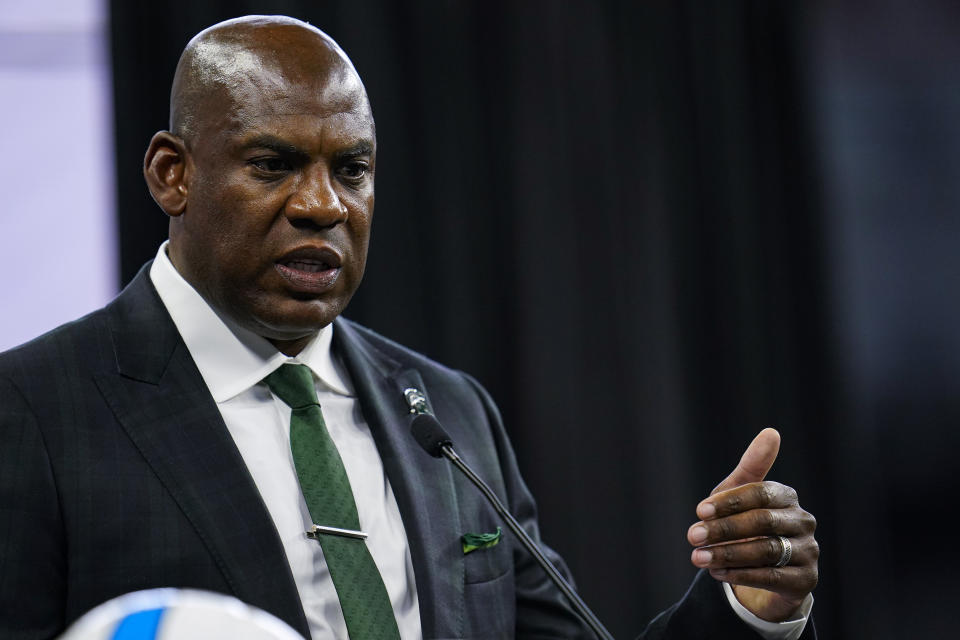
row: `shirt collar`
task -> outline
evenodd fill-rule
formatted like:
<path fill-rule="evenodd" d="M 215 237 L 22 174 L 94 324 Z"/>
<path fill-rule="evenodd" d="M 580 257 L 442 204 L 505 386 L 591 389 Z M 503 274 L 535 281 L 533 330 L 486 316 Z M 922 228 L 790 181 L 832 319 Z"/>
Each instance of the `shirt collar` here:
<path fill-rule="evenodd" d="M 215 401 L 224 402 L 250 388 L 285 363 L 303 364 L 309 367 L 322 384 L 335 393 L 352 397 L 354 393 L 342 364 L 332 356 L 333 323 L 322 328 L 296 357 L 291 358 L 280 352 L 267 340 L 240 326 L 216 310 L 179 274 L 166 254 L 168 240 L 160 246 L 150 270 L 150 277 L 163 303 L 175 324 Z"/>

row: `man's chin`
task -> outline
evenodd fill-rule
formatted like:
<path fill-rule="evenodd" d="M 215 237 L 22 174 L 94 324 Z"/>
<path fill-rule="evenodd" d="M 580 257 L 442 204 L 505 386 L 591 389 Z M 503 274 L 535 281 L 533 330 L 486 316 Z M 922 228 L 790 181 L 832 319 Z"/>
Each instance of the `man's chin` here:
<path fill-rule="evenodd" d="M 314 300 L 310 301 L 293 301 L 287 300 L 257 313 L 252 324 L 246 327 L 273 343 L 298 341 L 311 338 L 320 330 L 333 322 L 345 305 Z"/>

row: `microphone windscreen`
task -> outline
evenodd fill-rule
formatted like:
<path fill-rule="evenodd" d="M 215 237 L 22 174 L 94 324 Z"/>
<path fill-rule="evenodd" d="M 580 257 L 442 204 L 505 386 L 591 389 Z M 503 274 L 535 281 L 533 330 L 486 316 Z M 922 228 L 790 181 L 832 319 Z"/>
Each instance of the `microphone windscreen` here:
<path fill-rule="evenodd" d="M 444 445 L 452 445 L 452 441 L 441 425 L 433 415 L 424 413 L 417 416 L 413 421 L 411 427 L 411 431 L 413 436 L 423 449 L 433 457 L 441 457 L 442 453 L 442 449 Z"/>

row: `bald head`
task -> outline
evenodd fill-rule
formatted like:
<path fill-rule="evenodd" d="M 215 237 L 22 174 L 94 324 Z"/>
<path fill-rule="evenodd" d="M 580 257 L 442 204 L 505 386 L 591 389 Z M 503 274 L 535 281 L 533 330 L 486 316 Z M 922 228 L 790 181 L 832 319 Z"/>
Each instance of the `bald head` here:
<path fill-rule="evenodd" d="M 153 198 L 169 217 L 168 257 L 179 273 L 210 304 L 245 329 L 264 337 L 289 356 L 297 353 L 321 329 L 343 311 L 363 277 L 374 204 L 375 129 L 366 92 L 349 59 L 331 38 L 308 24 L 285 17 L 252 16 L 220 23 L 198 34 L 186 47 L 177 69 L 171 97 L 171 130 L 154 133 L 144 159 L 144 176 Z"/>
<path fill-rule="evenodd" d="M 336 86 L 362 92 L 367 107 L 365 92 L 359 77 L 346 54 L 331 37 L 306 22 L 284 16 L 245 16 L 216 24 L 200 32 L 187 45 L 178 63 L 171 92 L 170 105 L 170 131 L 189 143 L 200 132 L 204 115 L 221 108 L 223 101 L 232 102 L 243 101 L 245 93 L 275 90 L 282 95 L 291 84 L 324 83 L 332 78 L 337 80 Z"/>

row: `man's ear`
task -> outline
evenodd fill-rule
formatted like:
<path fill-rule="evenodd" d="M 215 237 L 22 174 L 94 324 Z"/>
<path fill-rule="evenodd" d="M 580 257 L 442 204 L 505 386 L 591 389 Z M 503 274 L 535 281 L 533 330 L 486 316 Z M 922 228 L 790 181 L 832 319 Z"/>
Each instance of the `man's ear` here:
<path fill-rule="evenodd" d="M 186 208 L 189 178 L 188 161 L 189 153 L 183 140 L 167 131 L 160 131 L 153 135 L 144 159 L 143 173 L 152 197 L 168 216 L 175 217 L 181 215 Z"/>

